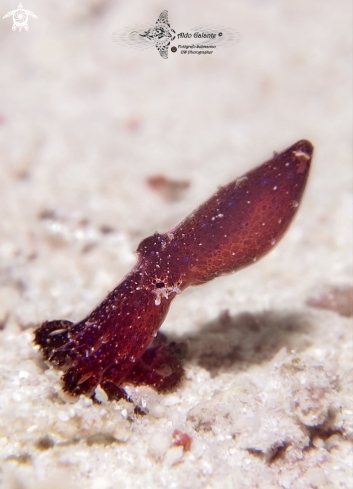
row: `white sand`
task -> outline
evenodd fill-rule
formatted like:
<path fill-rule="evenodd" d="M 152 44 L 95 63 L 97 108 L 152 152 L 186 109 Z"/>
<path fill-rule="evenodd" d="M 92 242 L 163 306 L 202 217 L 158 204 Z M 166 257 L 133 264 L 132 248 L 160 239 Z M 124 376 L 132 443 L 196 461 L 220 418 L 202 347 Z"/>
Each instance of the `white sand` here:
<path fill-rule="evenodd" d="M 125 487 L 224 488 L 349 488 L 353 486 L 352 321 L 334 312 L 307 307 L 306 300 L 323 285 L 352 285 L 352 7 L 350 1 L 305 0 L 192 1 L 88 0 L 80 7 L 68 2 L 28 0 L 23 5 L 39 17 L 29 19 L 29 32 L 11 32 L 11 19 L 0 19 L 0 325 L 0 487 L 12 489 L 72 488 L 105 489 Z M 106 402 L 102 392 L 100 406 L 83 397 L 73 402 L 61 394 L 60 373 L 47 368 L 33 343 L 33 329 L 46 319 L 80 320 L 131 268 L 138 242 L 155 231 L 166 232 L 216 189 L 300 138 L 310 139 L 317 149 L 306 195 L 292 228 L 274 252 L 253 267 L 186 292 L 175 300 L 162 331 L 189 344 L 185 381 L 175 393 L 160 397 L 150 388 L 130 389 L 132 395 L 150 411 L 146 417 L 135 417 L 132 404 Z M 156 51 L 129 50 L 110 41 L 111 32 L 128 25 L 154 23 L 162 10 L 168 8 L 170 24 L 179 33 L 203 22 L 227 25 L 241 32 L 242 42 L 204 57 L 172 54 L 164 61 Z M 160 174 L 192 183 L 181 201 L 168 203 L 146 186 L 146 177 Z M 175 428 L 193 437 L 189 453 L 171 445 Z M 2 0 L 1 17 L 18 5 L 14 0 Z M 114 231 L 104 235 L 101 226 L 111 226 Z"/>

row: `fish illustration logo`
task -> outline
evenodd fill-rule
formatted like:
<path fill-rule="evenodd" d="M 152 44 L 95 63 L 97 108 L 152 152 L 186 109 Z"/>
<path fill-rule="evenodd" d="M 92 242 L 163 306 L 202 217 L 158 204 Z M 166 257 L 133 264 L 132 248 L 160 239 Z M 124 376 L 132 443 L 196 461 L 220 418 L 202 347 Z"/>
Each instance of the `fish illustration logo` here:
<path fill-rule="evenodd" d="M 175 38 L 175 32 L 170 26 L 168 19 L 168 11 L 164 10 L 160 15 L 154 27 L 149 29 L 143 34 L 138 34 L 141 36 L 153 41 L 162 58 L 167 59 L 168 57 L 168 48 L 170 44 Z"/>
<path fill-rule="evenodd" d="M 28 17 L 30 16 L 36 18 L 38 18 L 34 13 L 28 10 L 23 9 L 23 5 L 19 2 L 18 8 L 9 12 L 4 16 L 3 17 L 4 19 L 11 16 L 13 17 L 13 21 L 12 30 L 15 31 L 17 27 L 21 33 L 21 31 L 22 27 L 23 28 L 27 31 L 29 30 L 28 21 Z"/>
<path fill-rule="evenodd" d="M 128 27 L 118 30 L 112 34 L 112 40 L 120 45 L 130 48 L 135 48 L 143 50 L 148 49 L 157 49 L 163 59 L 167 59 L 169 47 L 171 42 L 178 38 L 178 42 L 185 43 L 183 42 L 194 43 L 200 46 L 211 44 L 220 47 L 226 47 L 231 46 L 240 41 L 240 34 L 236 30 L 223 26 L 211 24 L 202 24 L 195 27 L 187 33 L 181 33 L 177 34 L 175 30 L 171 28 L 168 18 L 168 11 L 164 10 L 159 17 L 154 25 L 148 24 L 142 24 Z M 176 52 L 177 48 L 173 46 L 172 52 Z"/>

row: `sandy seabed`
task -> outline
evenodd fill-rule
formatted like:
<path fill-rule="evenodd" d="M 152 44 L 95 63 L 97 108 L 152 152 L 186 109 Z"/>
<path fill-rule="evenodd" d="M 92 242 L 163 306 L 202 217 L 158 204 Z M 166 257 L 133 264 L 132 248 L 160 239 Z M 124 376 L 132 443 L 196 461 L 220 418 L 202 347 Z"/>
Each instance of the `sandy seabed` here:
<path fill-rule="evenodd" d="M 12 489 L 106 489 L 122 487 L 305 489 L 309 488 L 352 488 L 353 460 L 352 195 L 352 2 L 322 0 L 210 1 L 88 0 L 81 6 L 55 1 L 28 0 L 24 7 L 38 16 L 29 18 L 29 31 L 12 31 L 12 18 L 0 19 L 0 158 L 0 487 Z M 162 330 L 170 339 L 187 343 L 186 376 L 176 392 L 161 396 L 148 387 L 128 388 L 129 393 L 148 415 L 136 416 L 132 403 L 107 401 L 103 391 L 97 390 L 100 406 L 83 397 L 73 400 L 62 394 L 60 372 L 47 368 L 33 342 L 33 330 L 47 319 L 79 320 L 115 286 L 136 261 L 133 252 L 143 237 L 170 229 L 216 190 L 217 185 L 224 184 L 303 137 L 311 140 L 316 149 L 308 188 L 296 219 L 287 235 L 270 255 L 248 269 L 184 292 L 173 304 Z M 178 32 L 205 23 L 231 27 L 241 34 L 238 43 L 205 56 L 181 55 L 179 50 L 163 60 L 156 50 L 129 49 L 111 41 L 111 33 L 130 25 L 154 23 L 163 9 L 168 9 L 171 26 Z M 179 188 L 151 185 L 151 176 L 186 182 Z M 17 6 L 13 0 L 3 0 L 1 17 Z"/>

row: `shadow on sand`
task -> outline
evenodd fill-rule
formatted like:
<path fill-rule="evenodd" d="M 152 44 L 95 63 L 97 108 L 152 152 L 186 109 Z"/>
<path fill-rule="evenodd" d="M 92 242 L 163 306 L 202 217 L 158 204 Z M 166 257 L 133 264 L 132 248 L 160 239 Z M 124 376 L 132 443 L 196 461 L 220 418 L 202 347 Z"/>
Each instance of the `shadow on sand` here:
<path fill-rule="evenodd" d="M 243 370 L 250 364 L 259 364 L 270 361 L 278 352 L 281 348 L 286 347 L 289 351 L 294 350 L 298 352 L 312 345 L 311 334 L 314 327 L 311 315 L 306 312 L 301 313 L 288 311 L 268 311 L 260 313 L 241 313 L 235 316 L 230 316 L 228 311 L 223 311 L 218 318 L 206 324 L 195 334 L 186 335 L 176 340 L 187 343 L 186 357 L 191 363 L 196 363 L 210 372 L 212 376 L 231 370 Z"/>

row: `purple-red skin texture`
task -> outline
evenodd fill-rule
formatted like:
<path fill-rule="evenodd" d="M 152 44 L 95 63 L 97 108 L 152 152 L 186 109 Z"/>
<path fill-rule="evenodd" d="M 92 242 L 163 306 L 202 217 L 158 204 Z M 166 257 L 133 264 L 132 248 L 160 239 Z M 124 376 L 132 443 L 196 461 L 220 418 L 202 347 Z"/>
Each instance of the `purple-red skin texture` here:
<path fill-rule="evenodd" d="M 110 399 L 126 397 L 121 386 L 128 383 L 152 385 L 160 391 L 167 390 L 177 383 L 182 375 L 182 368 L 177 359 L 177 346 L 160 343 L 148 348 L 163 322 L 173 299 L 188 286 L 203 284 L 221 275 L 232 273 L 253 263 L 271 251 L 282 237 L 295 216 L 305 188 L 313 152 L 313 146 L 309 141 L 301 140 L 282 152 L 274 153 L 274 157 L 220 189 L 172 230 L 164 234 L 157 233 L 143 240 L 137 248 L 137 263 L 117 287 L 86 317 L 76 324 L 63 320 L 46 322 L 35 331 L 35 343 L 40 346 L 48 363 L 64 371 L 64 389 L 74 396 L 82 394 L 93 396 L 98 384 L 106 391 Z"/>

